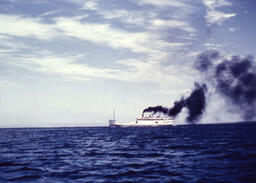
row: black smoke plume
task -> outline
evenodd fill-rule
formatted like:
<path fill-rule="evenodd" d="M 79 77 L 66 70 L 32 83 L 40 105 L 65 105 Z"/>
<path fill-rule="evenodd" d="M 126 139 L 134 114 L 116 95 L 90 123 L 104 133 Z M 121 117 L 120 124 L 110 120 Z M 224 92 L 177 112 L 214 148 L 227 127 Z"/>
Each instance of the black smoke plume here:
<path fill-rule="evenodd" d="M 152 112 L 153 114 L 158 113 L 162 113 L 169 116 L 174 117 L 176 117 L 182 110 L 185 106 L 188 110 L 188 116 L 186 119 L 187 122 L 191 123 L 195 123 L 200 117 L 203 113 L 204 110 L 206 106 L 205 92 L 207 91 L 207 86 L 204 84 L 201 85 L 197 83 L 195 83 L 195 88 L 192 92 L 188 98 L 184 99 L 183 97 L 178 101 L 175 102 L 173 107 L 172 108 L 168 108 L 160 106 L 153 107 L 149 107 L 145 109 L 144 108 L 143 114 L 146 112 Z"/>
<path fill-rule="evenodd" d="M 186 121 L 190 123 L 194 123 L 198 121 L 203 113 L 205 109 L 206 105 L 206 98 L 205 94 L 207 91 L 207 85 L 213 87 L 217 93 L 230 101 L 233 107 L 237 107 L 237 111 L 241 116 L 245 120 L 256 120 L 256 64 L 252 56 L 248 56 L 244 58 L 240 58 L 239 56 L 234 56 L 229 59 L 220 59 L 222 58 L 218 51 L 208 51 L 199 55 L 195 63 L 195 68 L 205 75 L 207 84 L 201 84 L 195 83 L 195 88 L 187 99 L 183 97 L 178 101 L 174 102 L 173 108 L 168 108 L 160 106 L 150 107 L 144 110 L 143 114 L 146 112 L 161 113 L 175 118 L 182 110 L 184 108 L 188 108 L 188 115 Z"/>
<path fill-rule="evenodd" d="M 200 54 L 197 59 L 198 60 L 195 64 L 196 69 L 200 70 L 201 71 L 207 71 L 211 66 L 212 68 L 212 61 L 218 58 L 219 58 L 220 54 L 216 51 L 207 51 L 205 52 Z"/>
<path fill-rule="evenodd" d="M 148 112 L 153 112 L 153 114 L 158 113 L 156 112 L 160 112 L 166 115 L 168 114 L 169 109 L 165 107 L 161 106 L 156 106 L 154 107 L 149 107 L 143 110 L 143 113 Z"/>
<path fill-rule="evenodd" d="M 198 83 L 195 83 L 195 88 L 191 94 L 185 101 L 185 107 L 187 107 L 189 115 L 188 114 L 187 121 L 191 123 L 197 122 L 196 121 L 203 113 L 205 109 L 206 105 L 206 100 L 205 93 L 207 90 L 207 85 L 204 84 L 203 83 L 201 87 Z"/>
<path fill-rule="evenodd" d="M 244 58 L 240 58 L 239 56 L 234 56 L 229 59 L 218 60 L 212 56 L 213 52 L 205 52 L 198 57 L 196 64 L 196 68 L 209 76 L 209 75 L 213 76 L 210 79 L 216 91 L 229 100 L 232 104 L 238 108 L 238 112 L 240 113 L 244 120 L 250 120 L 255 119 L 256 113 L 256 66 L 252 56 L 248 56 Z M 219 55 L 219 53 L 214 51 L 215 55 Z"/>

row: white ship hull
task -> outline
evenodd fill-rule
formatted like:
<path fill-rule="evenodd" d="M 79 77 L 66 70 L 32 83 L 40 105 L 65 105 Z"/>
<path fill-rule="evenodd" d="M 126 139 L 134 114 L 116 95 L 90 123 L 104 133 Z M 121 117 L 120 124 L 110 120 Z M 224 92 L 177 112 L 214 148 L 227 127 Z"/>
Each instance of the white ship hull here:
<path fill-rule="evenodd" d="M 110 127 L 131 127 L 148 126 L 174 126 L 174 122 L 173 119 L 164 119 L 158 118 L 160 119 L 137 119 L 136 122 L 126 123 L 117 123 L 119 122 L 112 123 L 111 122 Z"/>

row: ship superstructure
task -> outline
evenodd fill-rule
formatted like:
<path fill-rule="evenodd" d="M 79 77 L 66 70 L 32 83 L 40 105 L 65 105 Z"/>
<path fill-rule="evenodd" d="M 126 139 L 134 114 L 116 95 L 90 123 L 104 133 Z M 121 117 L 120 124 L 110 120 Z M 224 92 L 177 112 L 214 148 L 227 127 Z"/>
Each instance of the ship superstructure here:
<path fill-rule="evenodd" d="M 109 122 L 109 126 L 111 127 L 115 125 L 116 124 L 115 115 L 115 110 L 113 110 L 113 119 L 110 119 Z"/>
<path fill-rule="evenodd" d="M 140 126 L 159 126 L 174 125 L 174 121 L 173 118 L 167 117 L 156 116 L 152 116 L 144 117 L 144 115 L 141 115 L 143 116 L 137 118 L 136 120 L 136 124 Z"/>

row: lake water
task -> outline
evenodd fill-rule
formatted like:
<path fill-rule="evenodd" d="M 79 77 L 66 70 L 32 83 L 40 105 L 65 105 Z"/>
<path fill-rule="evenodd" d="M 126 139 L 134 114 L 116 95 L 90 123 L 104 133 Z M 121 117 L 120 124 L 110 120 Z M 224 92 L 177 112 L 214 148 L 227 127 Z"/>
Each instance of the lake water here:
<path fill-rule="evenodd" d="M 193 183 L 204 182 L 235 182 L 249 182 L 256 183 L 256 123 L 238 124 L 200 125 L 194 125 L 167 127 L 115 128 L 103 127 L 81 128 L 31 128 L 9 129 L 0 129 L 0 182 L 12 182 L 16 183 L 27 182 L 46 183 L 70 182 L 74 183 L 95 182 L 185 182 Z"/>

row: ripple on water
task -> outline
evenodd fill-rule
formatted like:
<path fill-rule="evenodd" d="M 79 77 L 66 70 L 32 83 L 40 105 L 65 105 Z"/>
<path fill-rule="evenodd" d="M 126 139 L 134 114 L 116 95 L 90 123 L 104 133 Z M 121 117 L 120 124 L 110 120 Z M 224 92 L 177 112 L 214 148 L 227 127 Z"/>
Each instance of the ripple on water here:
<path fill-rule="evenodd" d="M 29 129 L 0 129 L 0 182 L 12 182 L 16 183 L 25 182 L 51 183 L 66 182 L 192 182 L 256 182 L 256 137 L 255 133 L 256 129 L 256 125 L 199 125 L 195 126 L 180 126 L 164 128 L 69 128 Z"/>

